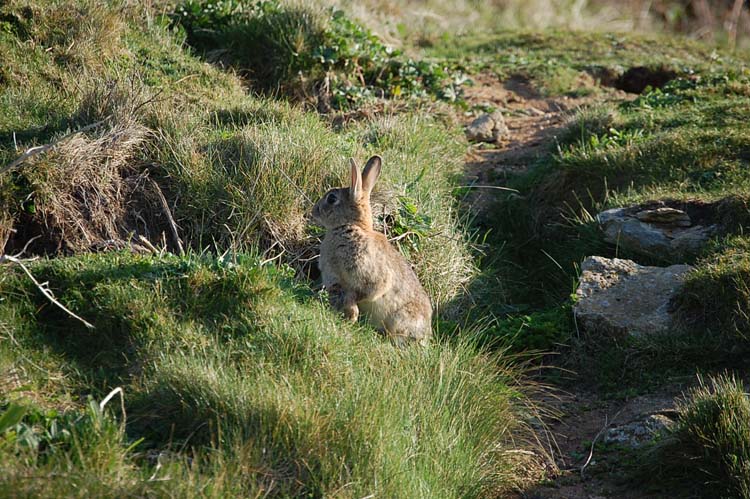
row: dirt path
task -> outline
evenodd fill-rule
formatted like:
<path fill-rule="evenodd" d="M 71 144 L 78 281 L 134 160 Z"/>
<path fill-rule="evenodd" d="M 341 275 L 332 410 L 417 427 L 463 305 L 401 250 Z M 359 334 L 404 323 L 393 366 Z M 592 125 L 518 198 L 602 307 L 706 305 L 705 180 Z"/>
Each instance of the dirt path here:
<path fill-rule="evenodd" d="M 466 101 L 471 105 L 497 109 L 501 111 L 510 132 L 509 139 L 499 144 L 474 144 L 467 154 L 465 169 L 467 181 L 477 185 L 504 186 L 510 174 L 524 173 L 539 155 L 543 154 L 554 142 L 555 137 L 576 109 L 593 101 L 591 97 L 575 98 L 568 97 L 544 98 L 534 88 L 521 78 L 513 78 L 501 83 L 495 75 L 481 74 L 474 78 L 475 85 L 467 88 L 465 92 Z M 473 212 L 480 213 L 498 192 L 479 188 L 474 190 L 467 200 Z"/>
<path fill-rule="evenodd" d="M 636 458 L 635 449 L 650 439 L 653 431 L 671 423 L 677 414 L 674 409 L 675 399 L 685 389 L 684 385 L 673 384 L 652 394 L 638 396 L 628 400 L 602 400 L 594 393 L 576 392 L 551 402 L 560 418 L 550 423 L 549 429 L 556 441 L 559 449 L 554 458 L 559 471 L 557 475 L 548 480 L 518 492 L 515 497 L 529 499 L 598 499 L 611 498 L 634 499 L 653 499 L 663 496 L 653 494 L 627 480 L 626 471 Z"/>
<path fill-rule="evenodd" d="M 684 384 L 671 383 L 652 394 L 635 397 L 628 400 L 602 400 L 597 394 L 581 390 L 539 402 L 558 414 L 558 419 L 546 423 L 559 448 L 552 455 L 559 473 L 516 493 L 515 498 L 564 499 L 601 499 L 606 498 L 649 499 L 658 497 L 625 482 L 623 470 L 627 461 L 634 459 L 633 447 L 649 437 L 654 428 L 670 422 L 675 416 L 674 399 L 685 388 Z M 621 100 L 633 97 L 623 93 L 611 94 L 607 97 L 559 98 L 546 98 L 540 95 L 524 80 L 516 77 L 502 83 L 493 75 L 484 74 L 474 78 L 476 85 L 466 90 L 466 100 L 471 105 L 501 110 L 510 131 L 510 139 L 499 144 L 474 144 L 467 154 L 465 171 L 468 182 L 480 186 L 505 186 L 510 175 L 527 172 L 540 155 L 545 153 L 577 108 L 606 99 Z M 473 190 L 466 201 L 473 212 L 481 216 L 499 190 L 478 188 Z"/>

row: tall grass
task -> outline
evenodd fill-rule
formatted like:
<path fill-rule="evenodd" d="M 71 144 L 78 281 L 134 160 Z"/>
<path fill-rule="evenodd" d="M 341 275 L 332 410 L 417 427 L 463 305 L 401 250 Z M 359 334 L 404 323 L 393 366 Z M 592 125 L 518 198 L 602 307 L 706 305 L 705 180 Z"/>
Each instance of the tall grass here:
<path fill-rule="evenodd" d="M 469 343 L 435 344 L 425 349 L 397 349 L 368 329 L 343 324 L 314 296 L 253 257 L 239 257 L 237 264 L 206 257 L 142 257 L 114 254 L 42 261 L 32 271 L 56 290 L 59 298 L 95 324 L 96 330 L 87 331 L 56 310 L 49 309 L 19 273 L 8 271 L 0 281 L 0 292 L 15 299 L 0 304 L 0 320 L 7 323 L 15 341 L 10 350 L 2 350 L 2 364 L 9 364 L 23 374 L 35 368 L 30 362 L 46 350 L 55 352 L 56 362 L 75 392 L 92 393 L 100 400 L 114 385 L 124 387 L 127 419 L 126 434 L 108 422 L 97 431 L 79 435 L 61 415 L 24 421 L 42 435 L 53 419 L 78 436 L 66 444 L 54 439 L 28 449 L 21 444 L 21 433 L 0 445 L 3 467 L 0 489 L 44 496 L 75 487 L 92 492 L 106 487 L 117 494 L 244 497 L 267 493 L 272 496 L 361 497 L 371 494 L 393 497 L 490 497 L 500 493 L 514 482 L 514 455 L 505 451 L 529 437 L 522 421 L 528 416 L 516 379 L 518 369 L 501 356 L 479 353 Z M 45 480 L 26 481 L 28 472 L 45 476 Z M 148 481 L 148 475 L 170 480 L 169 484 Z M 2 394 L 16 401 L 24 390 Z M 54 401 L 45 398 L 36 402 L 43 408 Z M 163 469 L 147 456 L 158 456 Z M 108 477 L 98 485 L 99 472 Z"/>

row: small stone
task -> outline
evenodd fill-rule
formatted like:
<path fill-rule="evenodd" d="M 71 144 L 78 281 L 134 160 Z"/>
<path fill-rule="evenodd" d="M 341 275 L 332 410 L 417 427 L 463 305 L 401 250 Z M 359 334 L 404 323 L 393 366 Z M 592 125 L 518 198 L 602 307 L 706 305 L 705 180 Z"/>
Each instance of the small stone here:
<path fill-rule="evenodd" d="M 574 310 L 576 322 L 581 329 L 590 334 L 618 337 L 631 336 L 636 337 L 669 331 L 673 323 L 670 311 L 670 302 L 682 286 L 684 278 L 693 267 L 686 265 L 675 265 L 668 267 L 641 266 L 630 260 L 607 258 L 595 256 L 586 258 L 582 264 L 582 271 L 578 288 L 576 292 L 577 300 Z"/>
<path fill-rule="evenodd" d="M 673 424 L 671 419 L 661 414 L 651 414 L 644 419 L 613 427 L 608 430 L 604 438 L 604 442 L 608 444 L 615 444 L 626 445 L 632 448 L 637 448 L 650 441 L 660 432 L 663 431 Z"/>
<path fill-rule="evenodd" d="M 466 134 L 468 139 L 475 142 L 497 142 L 504 138 L 509 134 L 509 130 L 502 115 L 498 110 L 491 113 L 485 113 L 474 120 L 466 127 Z"/>

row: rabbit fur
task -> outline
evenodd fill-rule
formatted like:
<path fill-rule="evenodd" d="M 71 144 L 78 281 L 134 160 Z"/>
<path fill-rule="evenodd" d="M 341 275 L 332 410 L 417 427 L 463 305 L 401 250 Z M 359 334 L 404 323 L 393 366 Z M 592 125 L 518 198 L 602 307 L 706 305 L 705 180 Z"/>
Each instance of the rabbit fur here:
<path fill-rule="evenodd" d="M 321 244 L 319 264 L 323 283 L 329 294 L 331 306 L 342 312 L 347 319 L 355 322 L 361 313 L 396 343 L 403 344 L 413 341 L 426 345 L 431 336 L 432 307 L 428 296 L 410 265 L 402 255 L 390 244 L 385 235 L 374 230 L 370 195 L 381 170 L 382 160 L 379 156 L 373 156 L 368 161 L 362 172 L 351 159 L 351 187 L 329 190 L 313 207 L 312 217 L 325 227 L 326 233 Z"/>

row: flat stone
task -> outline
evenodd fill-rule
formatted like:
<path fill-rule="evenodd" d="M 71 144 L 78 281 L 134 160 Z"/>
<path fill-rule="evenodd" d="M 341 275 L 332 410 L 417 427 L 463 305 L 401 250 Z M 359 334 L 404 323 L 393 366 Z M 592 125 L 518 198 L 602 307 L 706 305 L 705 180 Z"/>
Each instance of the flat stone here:
<path fill-rule="evenodd" d="M 584 259 L 579 285 L 576 291 L 577 301 L 574 307 L 574 313 L 577 325 L 587 333 L 618 337 L 632 336 L 636 337 L 670 331 L 673 322 L 669 309 L 671 301 L 682 285 L 686 274 L 693 268 L 688 265 L 674 265 L 667 267 L 641 266 L 630 260 L 592 256 Z"/>
<path fill-rule="evenodd" d="M 660 208 L 640 211 L 635 214 L 635 217 L 642 222 L 672 225 L 682 227 L 689 227 L 691 224 L 691 220 L 688 214 L 681 210 L 668 207 L 658 207 Z"/>
<path fill-rule="evenodd" d="M 659 414 L 653 414 L 645 417 L 644 419 L 609 428 L 604 437 L 604 442 L 608 444 L 616 444 L 625 445 L 632 448 L 637 448 L 653 440 L 658 433 L 670 427 L 673 423 L 671 419 L 666 416 Z"/>
<path fill-rule="evenodd" d="M 681 210 L 664 206 L 648 209 L 640 209 L 636 206 L 609 209 L 598 213 L 597 220 L 604 233 L 604 237 L 607 242 L 632 251 L 651 256 L 683 256 L 690 253 L 697 253 L 718 230 L 717 226 L 692 225 L 692 221 L 687 213 Z"/>
<path fill-rule="evenodd" d="M 653 255 L 662 254 L 671 250 L 671 246 L 670 239 L 664 231 L 649 224 L 642 222 L 638 219 L 626 217 L 610 223 L 605 226 L 604 232 L 606 241 L 626 248 Z"/>

